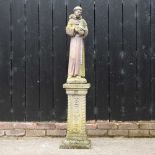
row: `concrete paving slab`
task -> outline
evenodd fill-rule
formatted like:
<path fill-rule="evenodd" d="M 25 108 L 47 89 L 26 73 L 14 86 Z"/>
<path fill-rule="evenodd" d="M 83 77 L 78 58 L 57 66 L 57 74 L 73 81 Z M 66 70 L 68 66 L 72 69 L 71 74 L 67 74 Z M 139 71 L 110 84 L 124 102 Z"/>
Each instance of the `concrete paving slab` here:
<path fill-rule="evenodd" d="M 155 155 L 155 138 L 103 138 L 93 138 L 91 139 L 92 143 L 92 149 L 88 150 L 80 150 L 68 149 L 70 150 L 64 149 L 59 149 L 59 145 L 61 144 L 62 138 L 30 138 L 14 139 L 10 139 L 6 138 L 8 139 L 0 139 L 0 155 Z"/>

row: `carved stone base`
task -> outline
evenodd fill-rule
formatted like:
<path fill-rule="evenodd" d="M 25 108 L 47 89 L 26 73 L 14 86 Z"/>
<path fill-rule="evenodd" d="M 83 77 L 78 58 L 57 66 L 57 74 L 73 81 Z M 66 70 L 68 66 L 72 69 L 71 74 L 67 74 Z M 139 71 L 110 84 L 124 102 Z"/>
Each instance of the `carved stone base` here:
<path fill-rule="evenodd" d="M 76 138 L 72 138 L 70 139 L 65 139 L 60 146 L 60 149 L 90 149 L 91 147 L 91 141 L 87 139 L 83 140 L 75 139 Z"/>
<path fill-rule="evenodd" d="M 63 89 L 64 87 L 68 96 L 68 104 L 67 123 L 67 135 L 65 140 L 63 141 L 61 146 L 60 147 L 60 148 L 65 149 L 88 149 L 91 147 L 91 143 L 90 140 L 87 139 L 86 128 L 86 96 L 87 92 L 90 87 L 90 84 L 88 83 L 82 83 L 83 81 L 80 83 L 76 83 L 74 78 L 73 80 L 74 82 L 72 83 L 67 83 L 63 85 Z"/>
<path fill-rule="evenodd" d="M 87 83 L 87 80 L 84 78 L 78 77 L 76 78 L 72 77 L 67 79 L 67 83 L 78 83 L 76 84 L 83 83 Z"/>

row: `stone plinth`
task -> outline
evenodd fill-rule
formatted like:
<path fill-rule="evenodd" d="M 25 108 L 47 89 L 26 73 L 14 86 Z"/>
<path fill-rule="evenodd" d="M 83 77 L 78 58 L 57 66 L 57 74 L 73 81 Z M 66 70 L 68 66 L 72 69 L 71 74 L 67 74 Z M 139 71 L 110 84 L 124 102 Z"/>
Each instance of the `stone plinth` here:
<path fill-rule="evenodd" d="M 87 92 L 90 87 L 90 84 L 86 83 L 67 83 L 62 86 L 66 89 L 66 93 L 68 96 L 68 107 L 67 126 L 67 132 L 66 139 L 63 141 L 61 146 L 60 147 L 60 148 L 69 149 L 89 149 L 91 146 L 90 140 L 88 140 L 86 132 L 86 96 Z"/>

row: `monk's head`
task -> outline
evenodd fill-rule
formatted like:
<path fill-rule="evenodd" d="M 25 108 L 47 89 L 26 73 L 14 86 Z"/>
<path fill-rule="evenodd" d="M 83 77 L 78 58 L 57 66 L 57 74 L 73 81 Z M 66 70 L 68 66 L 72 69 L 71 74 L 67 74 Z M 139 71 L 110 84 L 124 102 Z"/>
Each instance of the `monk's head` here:
<path fill-rule="evenodd" d="M 82 8 L 80 6 L 76 6 L 73 10 L 74 14 L 76 17 L 76 18 L 80 18 L 82 14 Z"/>

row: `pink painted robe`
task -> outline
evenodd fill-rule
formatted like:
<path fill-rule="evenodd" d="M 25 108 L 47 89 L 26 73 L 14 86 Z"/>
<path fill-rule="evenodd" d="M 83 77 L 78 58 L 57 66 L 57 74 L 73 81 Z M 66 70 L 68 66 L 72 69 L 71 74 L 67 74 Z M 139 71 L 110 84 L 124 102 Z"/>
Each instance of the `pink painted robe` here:
<path fill-rule="evenodd" d="M 70 45 L 70 49 L 69 64 L 68 71 L 68 75 L 76 76 L 80 74 L 80 67 L 82 64 L 82 53 L 84 46 L 83 39 L 77 35 L 76 36 L 71 38 Z"/>
<path fill-rule="evenodd" d="M 85 75 L 85 65 L 84 54 L 85 56 L 84 43 L 83 38 L 87 36 L 88 32 L 87 25 L 84 19 L 79 19 L 79 20 L 75 18 L 74 14 L 72 14 L 71 16 L 70 14 L 70 19 L 67 25 L 66 29 L 66 33 L 70 36 L 71 36 L 70 46 L 69 57 L 68 74 L 70 76 L 79 76 L 84 77 Z M 75 26 L 80 26 L 84 31 L 85 32 L 83 36 L 82 37 L 74 31 Z"/>

